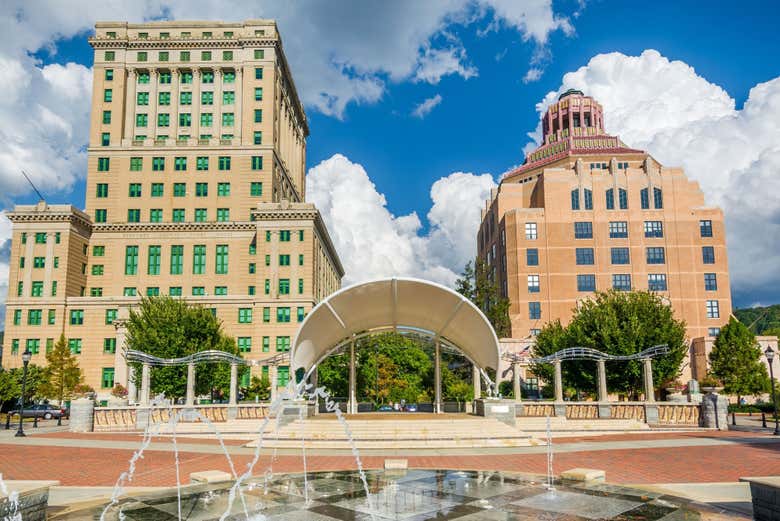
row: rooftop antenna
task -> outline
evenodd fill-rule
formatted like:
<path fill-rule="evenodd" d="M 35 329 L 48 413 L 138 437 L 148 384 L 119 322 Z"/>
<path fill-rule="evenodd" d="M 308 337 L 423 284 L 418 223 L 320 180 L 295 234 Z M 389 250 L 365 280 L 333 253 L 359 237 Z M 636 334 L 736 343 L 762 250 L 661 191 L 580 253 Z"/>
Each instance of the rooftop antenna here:
<path fill-rule="evenodd" d="M 31 180 L 30 178 L 24 170 L 20 170 L 25 178 L 39 197 L 41 201 L 45 201 L 44 197 Z"/>

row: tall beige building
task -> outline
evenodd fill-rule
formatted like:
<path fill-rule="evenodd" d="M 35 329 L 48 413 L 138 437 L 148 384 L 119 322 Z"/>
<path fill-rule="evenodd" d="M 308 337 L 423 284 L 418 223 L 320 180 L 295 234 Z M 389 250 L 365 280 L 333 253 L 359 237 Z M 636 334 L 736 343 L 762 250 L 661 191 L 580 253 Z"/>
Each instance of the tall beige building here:
<path fill-rule="evenodd" d="M 681 169 L 664 167 L 644 151 L 628 147 L 619 138 L 605 133 L 602 107 L 595 99 L 570 89 L 549 107 L 542 119 L 544 141 L 518 168 L 507 173 L 484 207 L 478 238 L 478 254 L 488 265 L 504 296 L 509 297 L 512 337 L 528 341 L 514 344 L 527 345 L 546 322 L 560 318 L 566 324 L 580 300 L 590 297 L 597 290 L 651 290 L 661 294 L 673 307 L 677 317 L 686 320 L 691 356 L 683 368 L 683 377 L 702 377 L 706 369 L 706 352 L 732 311 L 723 214 L 720 208 L 708 206 L 697 182 L 689 180 Z"/>
<path fill-rule="evenodd" d="M 343 268 L 316 207 L 305 202 L 306 139 L 310 131 L 282 47 L 276 24 L 268 20 L 252 20 L 241 23 L 167 22 L 136 24 L 112 22 L 98 23 L 90 43 L 95 50 L 92 109 L 85 212 L 68 205 L 17 206 L 9 215 L 13 228 L 6 324 L 5 367 L 18 367 L 25 347 L 33 351 L 32 363 L 45 365 L 45 353 L 63 332 L 89 383 L 105 397 L 115 383 L 128 383 L 121 349 L 125 332 L 122 320 L 143 295 L 173 295 L 213 309 L 246 358 L 263 361 L 288 350 L 299 323 L 317 302 L 340 287 Z M 290 377 L 288 366 L 277 358 L 273 369 L 262 363 L 256 370 L 276 374 L 280 386 Z"/>

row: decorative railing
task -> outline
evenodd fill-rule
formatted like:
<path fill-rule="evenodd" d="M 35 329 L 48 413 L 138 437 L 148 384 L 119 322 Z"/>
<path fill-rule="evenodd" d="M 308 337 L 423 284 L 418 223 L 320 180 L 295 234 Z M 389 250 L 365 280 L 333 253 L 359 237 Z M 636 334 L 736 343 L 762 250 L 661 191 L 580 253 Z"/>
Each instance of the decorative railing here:
<path fill-rule="evenodd" d="M 137 421 L 136 408 L 132 407 L 122 407 L 118 408 L 96 408 L 94 411 L 94 431 L 112 431 L 135 430 Z"/>
<path fill-rule="evenodd" d="M 658 403 L 658 420 L 659 424 L 672 425 L 686 425 L 699 426 L 700 407 L 696 404 L 668 404 Z"/>
<path fill-rule="evenodd" d="M 555 416 L 555 409 L 553 403 L 533 403 L 523 402 L 522 416 L 537 417 Z"/>
<path fill-rule="evenodd" d="M 207 421 L 214 423 L 226 423 L 229 419 L 244 420 L 251 420 L 262 419 L 270 415 L 270 404 L 264 403 L 256 404 L 240 404 L 233 406 L 225 404 L 185 406 L 137 407 L 132 406 L 116 407 L 95 407 L 94 412 L 94 431 L 125 431 L 142 429 L 150 424 L 169 422 L 172 415 L 179 414 L 178 423 L 201 423 Z M 141 424 L 139 424 L 139 412 L 148 413 L 141 416 Z"/>
<path fill-rule="evenodd" d="M 615 419 L 631 419 L 639 421 L 645 421 L 646 416 L 645 413 L 645 404 L 641 403 L 610 403 L 610 418 Z"/>
<path fill-rule="evenodd" d="M 566 405 L 566 419 L 599 419 L 599 414 L 598 405 L 594 403 L 595 404 L 576 404 Z"/>

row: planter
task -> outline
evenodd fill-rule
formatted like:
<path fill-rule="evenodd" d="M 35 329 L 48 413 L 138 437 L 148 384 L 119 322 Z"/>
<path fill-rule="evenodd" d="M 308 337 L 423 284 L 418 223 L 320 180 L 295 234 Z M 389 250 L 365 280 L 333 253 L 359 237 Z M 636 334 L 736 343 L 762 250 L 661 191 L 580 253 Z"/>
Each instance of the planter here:
<path fill-rule="evenodd" d="M 108 406 L 111 407 L 124 407 L 128 406 L 128 399 L 126 398 L 111 397 L 108 401 Z"/>
<path fill-rule="evenodd" d="M 721 386 L 714 387 L 706 386 L 702 386 L 701 388 L 704 392 L 716 394 L 720 392 L 725 388 Z"/>

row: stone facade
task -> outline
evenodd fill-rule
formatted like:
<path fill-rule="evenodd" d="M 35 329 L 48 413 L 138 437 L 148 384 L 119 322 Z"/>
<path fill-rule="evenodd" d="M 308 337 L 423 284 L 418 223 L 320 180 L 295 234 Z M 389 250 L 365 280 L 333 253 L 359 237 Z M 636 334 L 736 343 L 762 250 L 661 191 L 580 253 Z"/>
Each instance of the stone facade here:
<path fill-rule="evenodd" d="M 64 333 L 84 372 L 86 382 L 98 391 L 98 399 L 106 399 L 113 383 L 127 384 L 127 372 L 122 355 L 128 311 L 145 295 L 170 294 L 213 309 L 228 333 L 235 336 L 244 357 L 260 362 L 252 371 L 276 375 L 282 385 L 290 375 L 285 361 L 272 368 L 262 362 L 288 350 L 300 322 L 316 303 L 340 287 L 343 269 L 318 210 L 304 200 L 307 123 L 286 60 L 275 22 L 267 20 L 252 20 L 240 23 L 158 22 L 139 24 L 100 22 L 89 41 L 95 50 L 91 125 L 88 158 L 86 210 L 44 203 L 19 206 L 7 215 L 13 224 L 6 326 L 6 367 L 19 367 L 25 346 L 33 351 L 32 364 L 45 365 L 45 351 Z"/>

